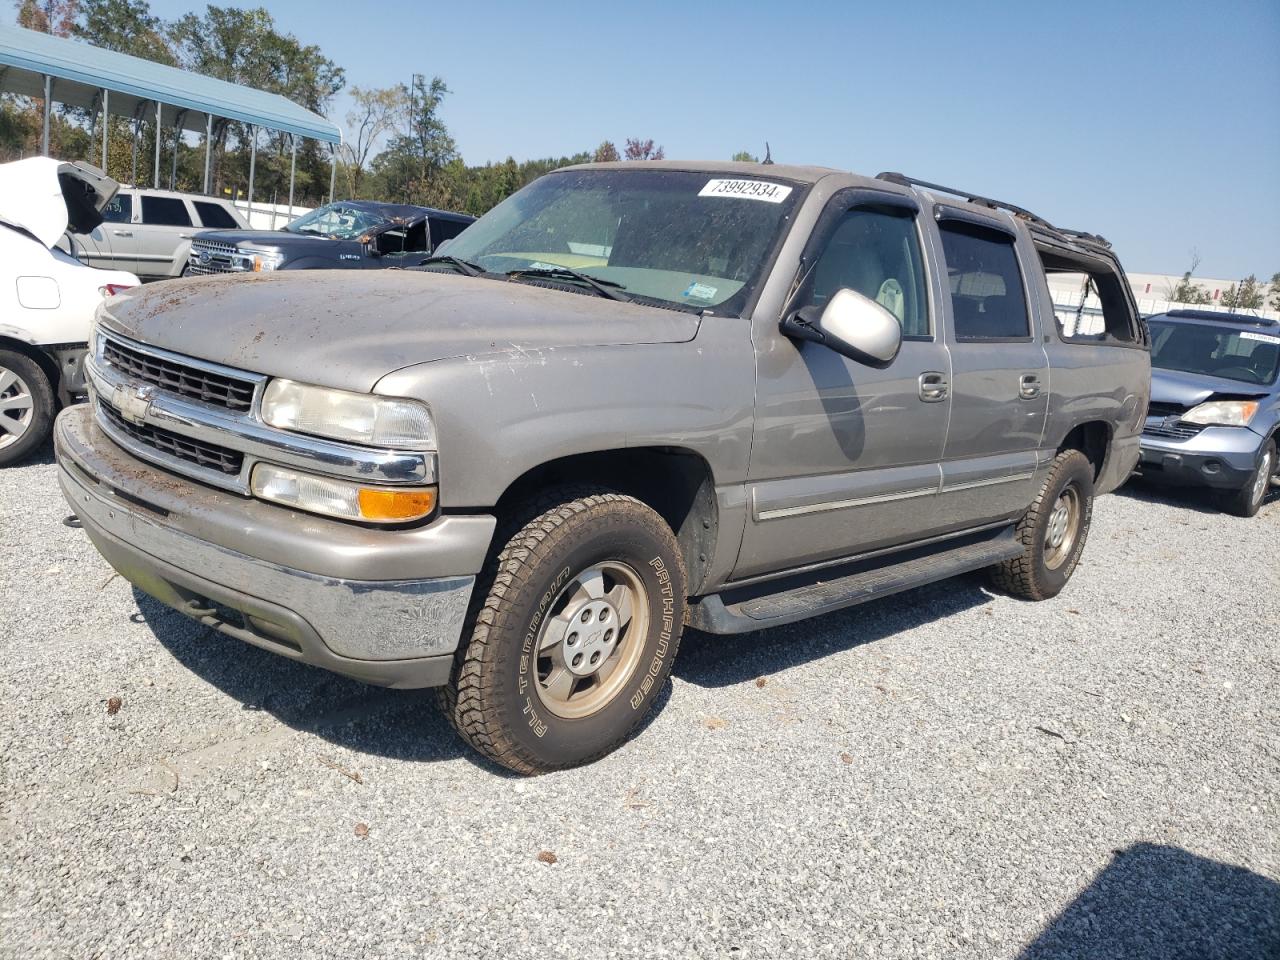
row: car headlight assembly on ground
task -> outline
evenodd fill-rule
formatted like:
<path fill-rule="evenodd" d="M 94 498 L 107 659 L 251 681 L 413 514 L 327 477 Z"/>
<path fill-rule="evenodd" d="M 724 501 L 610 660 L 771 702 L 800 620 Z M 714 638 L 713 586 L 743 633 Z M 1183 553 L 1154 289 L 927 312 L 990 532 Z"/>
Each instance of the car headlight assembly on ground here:
<path fill-rule="evenodd" d="M 382 397 L 319 387 L 284 379 L 275 379 L 268 384 L 263 394 L 261 412 L 264 422 L 280 429 L 363 445 L 401 450 L 429 451 L 436 449 L 436 433 L 431 413 L 424 404 L 410 399 Z"/>
<path fill-rule="evenodd" d="M 1181 421 L 1189 423 L 1210 426 L 1247 426 L 1259 407 L 1258 401 L 1210 401 L 1196 406 L 1182 416 Z"/>

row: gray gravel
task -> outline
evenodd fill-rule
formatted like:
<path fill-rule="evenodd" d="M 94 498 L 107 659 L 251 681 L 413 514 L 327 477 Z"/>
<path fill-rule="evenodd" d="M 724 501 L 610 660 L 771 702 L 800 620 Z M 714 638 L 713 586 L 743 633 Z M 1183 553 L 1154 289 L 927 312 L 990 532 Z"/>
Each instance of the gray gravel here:
<path fill-rule="evenodd" d="M 48 456 L 0 475 L 0 808 L 0 950 L 9 957 L 779 957 L 1251 957 L 1280 955 L 1280 563 L 1280 502 L 1250 522 L 1217 513 L 1204 498 L 1127 491 L 1099 502 L 1083 565 L 1063 597 L 1035 605 L 992 594 L 979 578 L 964 578 L 812 622 L 740 638 L 687 636 L 664 705 L 639 737 L 594 767 L 531 780 L 513 778 L 467 754 L 422 695 L 379 691 L 282 660 L 199 628 L 132 591 L 70 527 Z"/>

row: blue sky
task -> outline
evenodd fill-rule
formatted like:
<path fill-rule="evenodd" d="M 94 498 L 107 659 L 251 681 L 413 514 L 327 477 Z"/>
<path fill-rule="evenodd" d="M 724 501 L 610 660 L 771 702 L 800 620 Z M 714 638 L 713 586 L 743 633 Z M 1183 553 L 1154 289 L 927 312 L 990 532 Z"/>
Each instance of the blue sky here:
<path fill-rule="evenodd" d="M 672 158 L 727 158 L 740 148 L 760 153 L 767 138 L 777 160 L 834 166 L 871 174 L 890 169 L 1010 200 L 1065 226 L 1099 232 L 1111 239 L 1129 271 L 1181 272 L 1197 247 L 1203 276 L 1229 277 L 1280 272 L 1280 4 L 1276 0 L 1048 2 L 825 3 L 591 2 L 451 4 L 430 2 L 277 0 L 267 4 L 280 26 L 345 66 L 349 85 L 388 86 L 417 72 L 441 75 L 453 91 L 441 111 L 467 162 L 562 155 L 631 136 L 654 137 Z M 153 11 L 167 19 L 199 6 L 182 0 L 152 0 Z"/>

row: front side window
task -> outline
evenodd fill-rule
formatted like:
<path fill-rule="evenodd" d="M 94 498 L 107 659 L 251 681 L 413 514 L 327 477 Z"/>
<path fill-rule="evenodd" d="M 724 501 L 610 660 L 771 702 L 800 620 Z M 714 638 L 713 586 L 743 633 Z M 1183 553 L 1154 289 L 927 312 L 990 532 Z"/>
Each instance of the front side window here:
<path fill-rule="evenodd" d="M 1030 336 L 1028 309 L 1012 236 L 959 221 L 944 221 L 939 224 L 953 314 L 955 338 L 959 341 L 1025 339 Z"/>
<path fill-rule="evenodd" d="M 1153 318 L 1149 322 L 1151 337 L 1151 364 L 1153 368 L 1217 377 L 1257 385 L 1275 384 L 1280 368 L 1280 335 L 1258 331 L 1243 330 L 1193 323 L 1184 323 Z"/>
<path fill-rule="evenodd" d="M 637 164 L 635 169 L 565 171 L 544 176 L 504 201 L 448 243 L 447 253 L 498 274 L 571 269 L 623 291 L 629 298 L 694 309 L 715 308 L 718 313 L 740 313 L 763 276 L 803 189 L 799 185 L 767 179 L 732 179 L 712 173 L 649 169 Z"/>
<path fill-rule="evenodd" d="M 184 202 L 180 198 L 155 196 L 143 194 L 141 198 L 142 223 L 152 225 L 179 226 L 191 226 L 192 222 Z"/>
<path fill-rule="evenodd" d="M 859 207 L 846 212 L 813 267 L 808 294 L 798 305 L 823 307 L 833 294 L 844 288 L 850 289 L 875 301 L 895 315 L 900 322 L 905 337 L 929 337 L 930 329 L 922 261 L 914 213 L 894 208 Z"/>
<path fill-rule="evenodd" d="M 128 194 L 118 194 L 102 209 L 102 217 L 105 222 L 116 223 L 130 223 L 132 219 L 132 196 Z"/>

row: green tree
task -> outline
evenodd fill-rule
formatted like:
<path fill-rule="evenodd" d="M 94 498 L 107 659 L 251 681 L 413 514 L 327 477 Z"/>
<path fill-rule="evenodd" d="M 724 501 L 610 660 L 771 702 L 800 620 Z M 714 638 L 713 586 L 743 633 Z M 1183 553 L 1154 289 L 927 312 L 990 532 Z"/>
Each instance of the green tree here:
<path fill-rule="evenodd" d="M 79 0 L 77 16 L 71 31 L 72 35 L 99 47 L 170 65 L 176 65 L 177 59 L 167 39 L 163 22 L 152 14 L 147 0 Z"/>
<path fill-rule="evenodd" d="M 744 162 L 757 163 L 759 162 L 759 158 L 746 151 L 739 151 L 734 153 L 731 159 L 736 162 Z"/>
<path fill-rule="evenodd" d="M 72 34 L 77 14 L 77 0 L 23 0 L 18 5 L 16 20 L 19 26 L 29 29 L 66 38 Z"/>
<path fill-rule="evenodd" d="M 621 159 L 618 151 L 616 147 L 611 141 L 605 140 L 595 150 L 592 157 L 592 162 L 615 162 Z"/>
<path fill-rule="evenodd" d="M 1251 274 L 1237 283 L 1233 283 L 1223 295 L 1221 299 L 1222 305 L 1232 310 L 1257 310 L 1263 307 L 1265 300 L 1264 290 L 1260 286 L 1255 275 Z"/>
<path fill-rule="evenodd" d="M 1272 309 L 1280 311 L 1280 271 L 1272 275 L 1269 286 L 1270 295 L 1269 304 Z"/>
<path fill-rule="evenodd" d="M 412 87 L 402 87 L 405 103 L 397 135 L 391 138 L 385 150 L 374 159 L 372 166 L 385 196 L 401 202 L 427 204 L 456 198 L 450 178 L 443 175 L 443 169 L 457 157 L 456 145 L 439 113 L 440 107 L 449 89 L 441 77 L 435 76 L 428 82 L 422 75 L 415 75 Z"/>
<path fill-rule="evenodd" d="M 1201 261 L 1198 251 L 1193 249 L 1190 254 L 1191 260 L 1190 267 L 1183 275 L 1179 283 L 1168 289 L 1167 297 L 1171 302 L 1199 305 L 1209 304 L 1212 299 L 1210 293 L 1191 280 Z"/>
<path fill-rule="evenodd" d="M 665 158 L 664 148 L 660 145 L 656 146 L 652 138 L 643 140 L 627 138 L 624 150 L 624 158 L 629 161 L 646 160 L 661 160 Z"/>
<path fill-rule="evenodd" d="M 346 114 L 346 138 L 341 148 L 342 167 L 350 198 L 359 197 L 367 168 L 375 147 L 392 131 L 408 108 L 407 89 L 402 85 L 380 89 L 353 87 L 350 94 L 355 107 Z"/>

